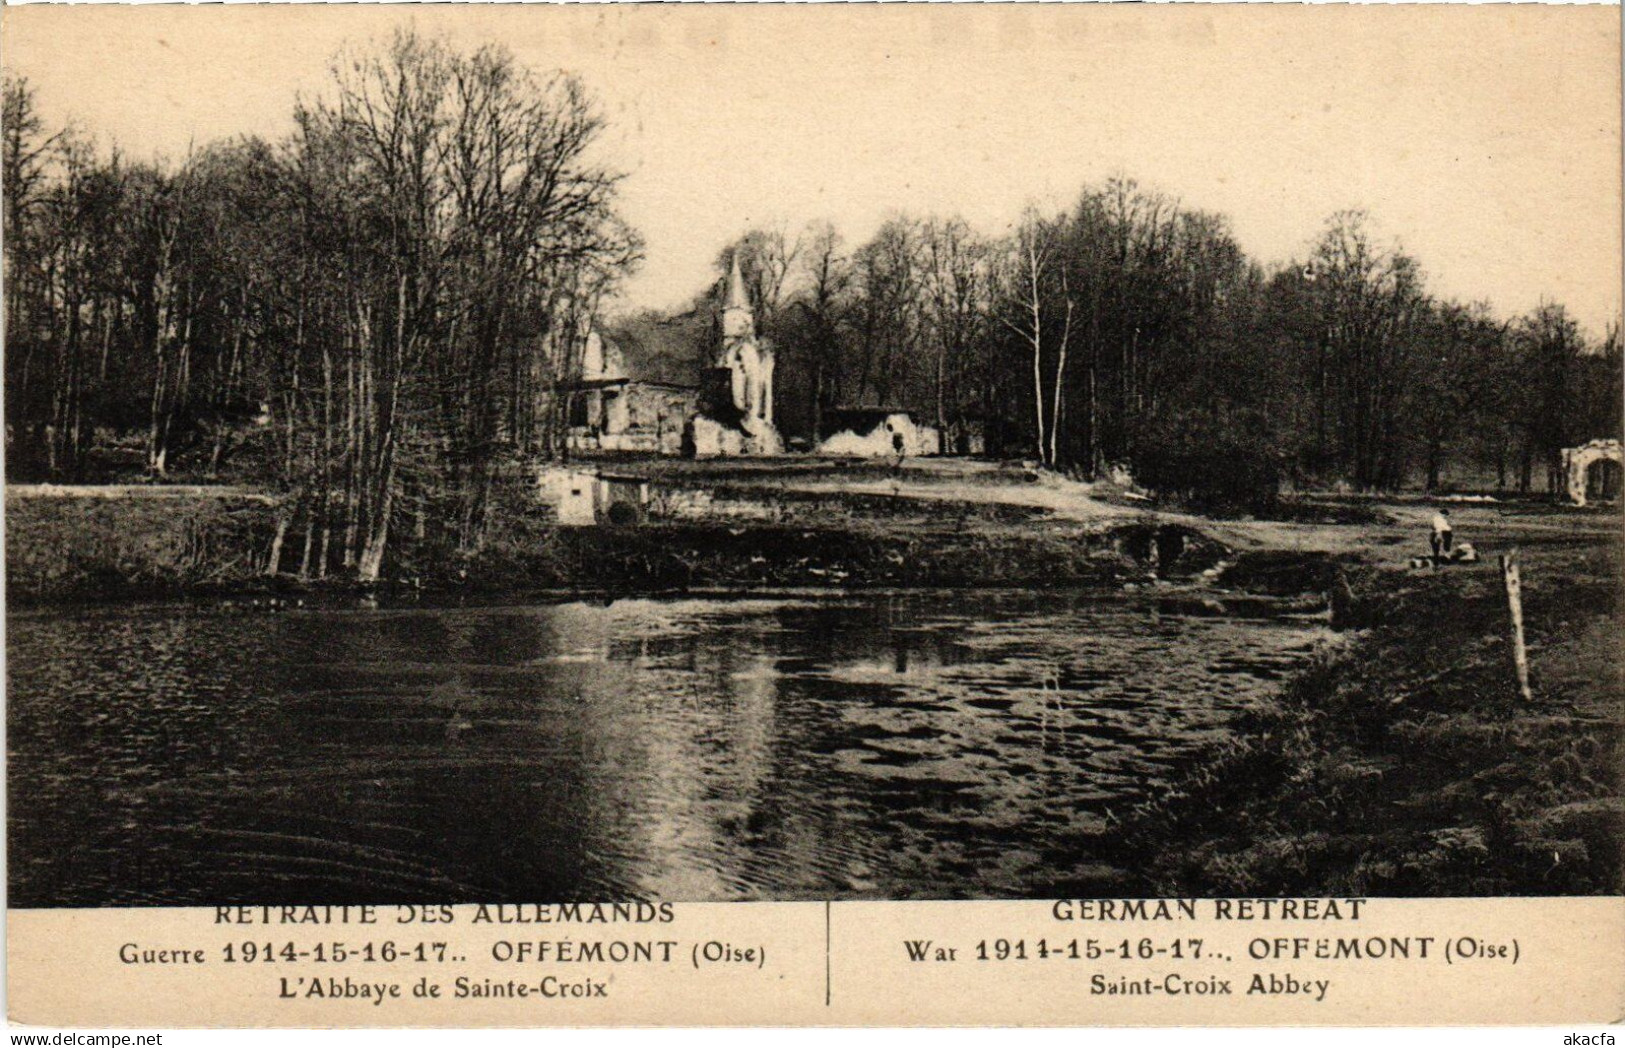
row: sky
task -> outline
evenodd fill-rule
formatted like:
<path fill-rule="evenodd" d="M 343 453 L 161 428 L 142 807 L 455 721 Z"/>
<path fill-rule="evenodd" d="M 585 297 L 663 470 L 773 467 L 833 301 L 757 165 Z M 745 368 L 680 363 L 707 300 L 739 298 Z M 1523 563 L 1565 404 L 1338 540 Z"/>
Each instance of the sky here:
<path fill-rule="evenodd" d="M 576 72 L 599 97 L 608 122 L 602 155 L 626 172 L 622 211 L 646 239 L 646 262 L 626 287 L 624 306 L 675 307 L 705 287 L 719 249 L 754 224 L 797 229 L 810 220 L 830 219 L 854 246 L 893 213 L 959 215 L 990 235 L 1006 229 L 1027 203 L 1064 206 L 1087 184 L 1121 173 L 1197 208 L 1226 214 L 1242 247 L 1266 265 L 1303 257 L 1330 213 L 1349 207 L 1368 209 L 1379 232 L 1419 258 L 1435 294 L 1486 302 L 1507 317 L 1550 299 L 1565 303 L 1594 334 L 1621 310 L 1620 13 L 1618 7 L 1168 6 L 589 6 L 7 7 L 0 56 L 8 73 L 27 76 L 48 119 L 66 119 L 133 156 L 182 158 L 189 146 L 243 133 L 277 136 L 288 130 L 294 96 L 324 91 L 328 58 L 345 43 L 381 39 L 407 23 L 466 47 L 499 40 L 532 69 Z"/>

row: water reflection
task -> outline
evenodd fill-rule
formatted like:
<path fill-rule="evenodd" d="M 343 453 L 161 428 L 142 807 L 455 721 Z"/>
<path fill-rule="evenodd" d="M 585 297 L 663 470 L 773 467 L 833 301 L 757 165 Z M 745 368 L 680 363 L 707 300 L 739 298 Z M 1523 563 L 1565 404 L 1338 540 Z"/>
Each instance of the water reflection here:
<path fill-rule="evenodd" d="M 1110 810 L 1154 793 L 1197 745 L 1307 653 L 1318 634 L 1306 623 L 1169 614 L 1150 603 L 1090 596 L 931 593 L 905 596 L 743 601 L 639 601 L 512 608 L 321 612 L 255 618 L 184 605 L 22 614 L 8 620 L 11 876 L 12 905 L 277 902 L 1017 896 L 1038 894 L 1083 862 L 1077 841 Z"/>

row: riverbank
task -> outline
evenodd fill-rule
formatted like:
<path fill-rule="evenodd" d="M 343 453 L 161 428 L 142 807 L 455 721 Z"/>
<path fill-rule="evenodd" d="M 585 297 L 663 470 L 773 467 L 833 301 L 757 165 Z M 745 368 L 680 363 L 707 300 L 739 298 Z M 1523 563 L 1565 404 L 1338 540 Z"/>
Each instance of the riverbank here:
<path fill-rule="evenodd" d="M 272 580 L 264 579 L 259 561 L 274 532 L 274 504 L 261 494 L 230 489 L 184 488 L 154 490 L 133 486 L 70 488 L 41 485 L 22 492 L 8 488 L 6 499 L 6 599 L 9 606 L 93 600 L 127 600 L 270 591 Z"/>
<path fill-rule="evenodd" d="M 290 572 L 268 577 L 262 567 L 275 531 L 276 504 L 263 496 L 233 492 L 133 489 L 87 496 L 58 489 L 7 492 L 7 597 L 14 605 L 174 597 L 237 598 L 295 594 L 319 600 L 363 593 L 387 600 L 446 600 L 567 593 L 597 596 L 775 588 L 1053 588 L 1116 587 L 1199 577 L 1228 555 L 1228 548 L 1186 524 L 1166 524 L 1143 512 L 1087 521 L 1057 516 L 1040 507 L 996 501 L 907 497 L 872 491 L 816 491 L 719 485 L 662 490 L 645 522 L 621 526 L 560 527 L 535 503 L 507 508 L 478 551 L 455 551 L 397 538 L 382 581 L 364 588 L 337 573 L 323 580 Z M 304 561 L 297 535 L 283 546 L 284 568 Z"/>
<path fill-rule="evenodd" d="M 1173 790 L 1079 842 L 1079 853 L 1092 857 L 1055 894 L 1165 896 L 1460 896 L 1618 894 L 1624 889 L 1625 804 L 1619 770 L 1625 766 L 1625 686 L 1620 658 L 1619 543 L 1524 536 L 1520 546 L 1534 699 L 1525 703 L 1514 684 L 1505 596 L 1496 564 L 1422 575 L 1368 567 L 1349 572 L 1348 630 L 1271 702 L 1243 714 Z"/>

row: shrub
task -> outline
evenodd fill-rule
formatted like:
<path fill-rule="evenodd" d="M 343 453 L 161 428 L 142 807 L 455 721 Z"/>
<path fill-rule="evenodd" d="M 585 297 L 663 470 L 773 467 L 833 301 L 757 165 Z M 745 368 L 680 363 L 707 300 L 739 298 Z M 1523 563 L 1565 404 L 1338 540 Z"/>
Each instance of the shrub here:
<path fill-rule="evenodd" d="M 1281 470 L 1278 456 L 1269 448 L 1261 421 L 1238 417 L 1224 420 L 1202 413 L 1188 413 L 1161 429 L 1161 437 L 1136 455 L 1135 472 L 1137 481 L 1167 499 L 1209 512 L 1267 514 L 1275 508 L 1280 487 Z"/>

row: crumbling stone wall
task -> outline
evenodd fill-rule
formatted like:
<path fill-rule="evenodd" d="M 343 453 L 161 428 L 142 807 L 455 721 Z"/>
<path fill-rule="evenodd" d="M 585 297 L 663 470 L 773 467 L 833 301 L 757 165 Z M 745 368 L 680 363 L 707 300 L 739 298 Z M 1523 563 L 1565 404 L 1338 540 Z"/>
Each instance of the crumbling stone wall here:
<path fill-rule="evenodd" d="M 1565 449 L 1563 453 L 1563 466 L 1569 499 L 1576 505 L 1585 506 L 1588 498 L 1588 480 L 1591 467 L 1599 462 L 1610 461 L 1625 467 L 1625 459 L 1620 440 L 1598 439 L 1578 447 Z"/>

